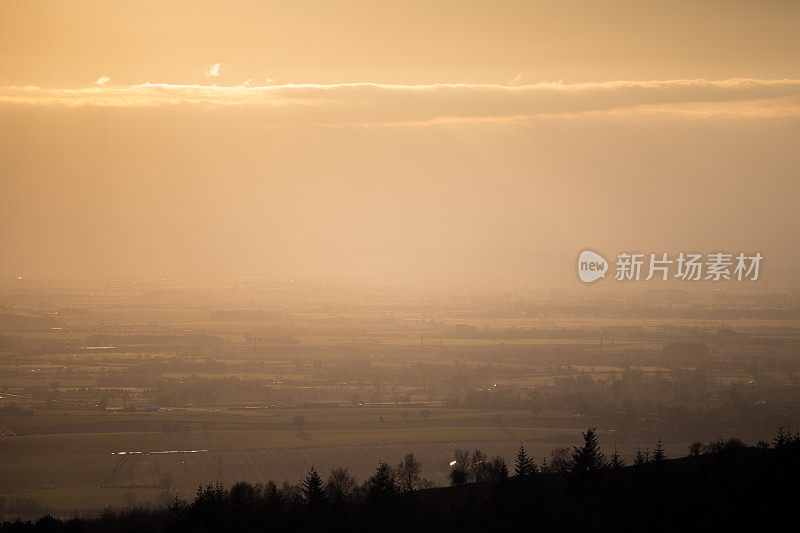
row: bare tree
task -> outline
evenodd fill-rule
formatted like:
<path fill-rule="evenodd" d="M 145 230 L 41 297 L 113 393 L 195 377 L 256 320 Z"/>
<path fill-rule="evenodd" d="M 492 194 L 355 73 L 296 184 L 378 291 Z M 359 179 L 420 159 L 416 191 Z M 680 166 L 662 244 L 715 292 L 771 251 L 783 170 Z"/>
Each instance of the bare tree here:
<path fill-rule="evenodd" d="M 410 492 L 419 486 L 420 478 L 421 465 L 412 452 L 405 455 L 404 459 L 401 461 L 396 470 L 399 489 L 405 492 Z"/>
<path fill-rule="evenodd" d="M 563 448 L 554 448 L 551 453 L 548 470 L 551 472 L 557 472 L 561 473 L 569 471 L 570 465 L 570 449 L 561 447 Z"/>
<path fill-rule="evenodd" d="M 332 470 L 325 484 L 325 495 L 331 502 L 337 505 L 354 501 L 357 496 L 358 483 L 356 478 L 344 467 L 337 467 Z"/>
<path fill-rule="evenodd" d="M 449 476 L 452 485 L 460 485 L 466 483 L 469 478 L 469 465 L 470 459 L 469 450 L 458 448 L 454 450 L 454 458 L 451 462 L 451 469 Z"/>
<path fill-rule="evenodd" d="M 487 462 L 487 456 L 480 449 L 476 449 L 473 454 L 471 461 L 471 478 L 476 482 L 486 481 L 489 477 L 489 468 Z"/>

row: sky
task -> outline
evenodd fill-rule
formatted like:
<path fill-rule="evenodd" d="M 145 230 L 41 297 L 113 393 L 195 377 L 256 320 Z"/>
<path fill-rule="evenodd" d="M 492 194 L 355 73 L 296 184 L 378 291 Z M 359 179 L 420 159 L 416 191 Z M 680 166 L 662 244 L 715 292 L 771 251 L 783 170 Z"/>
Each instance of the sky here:
<path fill-rule="evenodd" d="M 46 2 L 6 0 L 0 12 L 0 276 L 78 279 L 255 276 L 382 282 L 468 283 L 575 286 L 575 257 L 587 247 L 613 257 L 617 252 L 759 252 L 765 256 L 759 290 L 797 286 L 800 109 L 800 4 L 794 2 L 342 2 Z"/>

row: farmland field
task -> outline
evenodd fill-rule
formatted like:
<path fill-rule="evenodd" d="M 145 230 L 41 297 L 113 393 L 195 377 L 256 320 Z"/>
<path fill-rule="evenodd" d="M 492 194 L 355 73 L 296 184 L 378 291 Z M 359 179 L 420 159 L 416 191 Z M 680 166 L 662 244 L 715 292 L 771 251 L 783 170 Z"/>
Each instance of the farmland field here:
<path fill-rule="evenodd" d="M 671 294 L 648 301 L 640 295 L 558 300 L 546 295 L 507 299 L 494 295 L 407 295 L 342 290 L 331 296 L 278 282 L 247 285 L 247 291 L 229 287 L 148 287 L 127 283 L 32 285 L 9 301 L 0 316 L 0 508 L 7 516 L 95 511 L 105 506 L 162 505 L 172 496 L 190 497 L 199 484 L 249 482 L 297 483 L 313 464 L 324 476 L 334 467 L 345 466 L 363 482 L 382 460 L 396 465 L 406 453 L 413 453 L 422 465 L 421 475 L 429 485 L 446 484 L 455 448 L 479 449 L 490 457 L 500 455 L 510 465 L 520 443 L 538 460 L 558 458 L 558 449 L 573 445 L 587 427 L 596 426 L 606 450 L 616 447 L 629 461 L 637 450 L 648 451 L 660 437 L 669 453 L 682 456 L 693 439 L 711 440 L 731 432 L 754 441 L 800 419 L 796 402 L 799 389 L 796 352 L 800 346 L 800 318 L 791 299 L 763 297 L 720 304 L 714 295 Z"/>
<path fill-rule="evenodd" d="M 366 478 L 380 459 L 395 464 L 406 453 L 416 453 L 423 465 L 423 472 L 436 484 L 446 480 L 448 462 L 454 447 L 480 448 L 486 452 L 510 457 L 521 441 L 544 455 L 556 443 L 574 440 L 579 426 L 576 420 L 572 428 L 513 426 L 531 416 L 513 412 L 477 413 L 442 409 L 426 420 L 402 421 L 400 408 L 293 410 L 242 415 L 210 411 L 150 414 L 84 414 L 13 418 L 8 421 L 18 432 L 2 442 L 0 498 L 35 498 L 41 502 L 62 502 L 61 511 L 91 509 L 119 503 L 123 488 L 133 492 L 138 501 L 155 503 L 168 473 L 171 490 L 187 497 L 201 484 L 220 481 L 228 485 L 236 481 L 297 481 L 312 464 L 322 471 L 346 464 L 359 477 Z M 290 416 L 306 416 L 308 423 L 301 434 L 290 426 Z M 192 426 L 177 433 L 158 430 L 163 424 Z M 510 422 L 499 428 L 494 421 L 499 414 Z M 384 423 L 377 422 L 377 416 L 385 416 Z"/>

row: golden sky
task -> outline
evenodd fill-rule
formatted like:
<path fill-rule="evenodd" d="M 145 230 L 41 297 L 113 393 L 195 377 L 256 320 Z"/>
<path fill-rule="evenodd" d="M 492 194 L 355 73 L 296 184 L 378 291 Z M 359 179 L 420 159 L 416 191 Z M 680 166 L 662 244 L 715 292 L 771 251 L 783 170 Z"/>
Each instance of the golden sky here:
<path fill-rule="evenodd" d="M 112 277 L 263 275 L 360 280 L 553 284 L 574 283 L 573 258 L 585 246 L 604 251 L 761 251 L 765 256 L 764 288 L 796 284 L 800 150 L 800 4 L 796 2 L 321 2 L 43 2 L 6 0 L 0 4 L 0 211 L 1 276 Z"/>

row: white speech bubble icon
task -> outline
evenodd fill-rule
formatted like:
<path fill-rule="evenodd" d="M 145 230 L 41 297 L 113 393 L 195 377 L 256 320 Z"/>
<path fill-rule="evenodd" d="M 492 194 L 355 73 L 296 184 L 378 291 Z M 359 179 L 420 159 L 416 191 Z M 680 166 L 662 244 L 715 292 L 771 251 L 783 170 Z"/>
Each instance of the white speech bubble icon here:
<path fill-rule="evenodd" d="M 600 255 L 590 250 L 583 250 L 579 256 L 578 261 L 578 273 L 582 282 L 589 283 L 605 277 L 605 274 L 608 269 L 608 262 Z"/>

